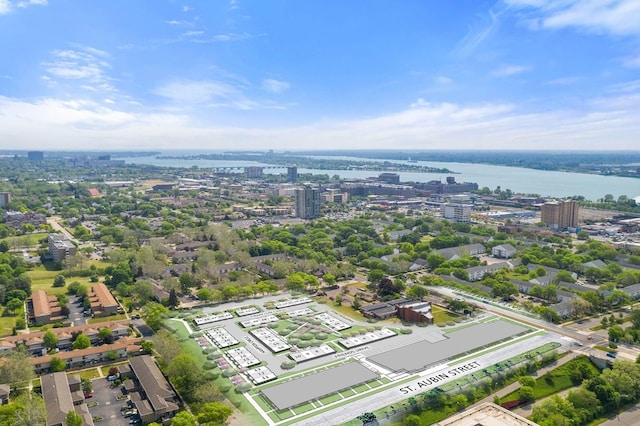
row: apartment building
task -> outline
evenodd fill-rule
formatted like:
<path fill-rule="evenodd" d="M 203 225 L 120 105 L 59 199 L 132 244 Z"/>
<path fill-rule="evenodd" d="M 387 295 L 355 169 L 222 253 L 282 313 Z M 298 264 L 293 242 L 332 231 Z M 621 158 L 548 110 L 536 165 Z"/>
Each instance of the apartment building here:
<path fill-rule="evenodd" d="M 556 229 L 576 228 L 578 224 L 579 206 L 578 202 L 574 200 L 566 200 L 564 201 L 554 201 L 544 203 L 541 207 L 541 221 L 546 224 L 549 228 Z"/>

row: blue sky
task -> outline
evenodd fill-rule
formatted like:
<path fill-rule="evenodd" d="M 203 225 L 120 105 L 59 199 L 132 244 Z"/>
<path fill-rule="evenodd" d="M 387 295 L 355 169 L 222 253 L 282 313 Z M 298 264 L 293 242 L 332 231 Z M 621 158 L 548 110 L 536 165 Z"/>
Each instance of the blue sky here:
<path fill-rule="evenodd" d="M 244 149 L 490 149 L 638 150 L 640 143 L 640 0 L 369 0 L 282 1 L 278 0 L 177 1 L 171 0 L 0 0 L 0 149 L 88 150 Z"/>

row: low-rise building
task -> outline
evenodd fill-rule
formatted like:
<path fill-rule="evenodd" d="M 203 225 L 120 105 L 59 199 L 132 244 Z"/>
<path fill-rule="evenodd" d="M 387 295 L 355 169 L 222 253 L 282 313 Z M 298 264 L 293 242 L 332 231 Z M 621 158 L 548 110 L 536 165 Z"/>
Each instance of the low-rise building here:
<path fill-rule="evenodd" d="M 503 244 L 492 247 L 492 255 L 498 258 L 507 259 L 513 257 L 517 251 L 517 250 L 513 245 L 509 244 Z"/>
<path fill-rule="evenodd" d="M 179 400 L 178 396 L 171 385 L 163 375 L 153 359 L 148 354 L 130 359 L 130 369 L 119 369 L 120 373 L 123 378 L 129 378 L 133 380 L 128 386 L 130 393 L 131 399 L 140 416 L 143 423 L 157 422 L 161 422 L 174 416 L 179 409 Z"/>
<path fill-rule="evenodd" d="M 92 314 L 97 317 L 102 317 L 116 314 L 119 307 L 118 303 L 106 285 L 102 283 L 98 283 L 91 286 L 91 291 L 87 295 L 90 301 Z"/>
<path fill-rule="evenodd" d="M 81 386 L 81 380 L 78 374 L 68 377 L 66 373 L 62 372 L 58 372 L 41 376 L 41 380 L 42 392 L 45 404 L 46 412 L 46 426 L 66 426 L 66 417 L 69 412 L 74 411 L 83 418 L 83 426 L 93 426 L 94 422 L 86 404 L 84 402 L 84 396 Z"/>
<path fill-rule="evenodd" d="M 26 302 L 27 315 L 30 322 L 36 325 L 41 325 L 53 323 L 63 320 L 62 309 L 56 296 L 49 295 L 43 290 L 35 290 Z"/>

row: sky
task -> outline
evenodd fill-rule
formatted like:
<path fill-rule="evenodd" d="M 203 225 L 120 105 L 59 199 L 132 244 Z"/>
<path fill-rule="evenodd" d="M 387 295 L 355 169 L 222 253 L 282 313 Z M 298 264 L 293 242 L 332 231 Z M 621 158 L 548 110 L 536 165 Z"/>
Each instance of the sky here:
<path fill-rule="evenodd" d="M 0 0 L 0 149 L 77 150 L 277 150 L 378 149 L 409 150 L 449 149 L 566 150 L 640 150 L 640 0 L 311 0 L 307 1 L 261 0 Z"/>

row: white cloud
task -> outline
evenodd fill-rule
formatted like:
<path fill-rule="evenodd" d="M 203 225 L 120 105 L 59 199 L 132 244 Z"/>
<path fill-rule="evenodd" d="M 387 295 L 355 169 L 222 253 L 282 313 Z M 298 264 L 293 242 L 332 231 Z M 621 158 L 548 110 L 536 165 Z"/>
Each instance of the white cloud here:
<path fill-rule="evenodd" d="M 523 73 L 530 70 L 530 68 L 525 66 L 517 65 L 503 65 L 497 69 L 492 72 L 492 75 L 498 77 L 506 77 Z"/>
<path fill-rule="evenodd" d="M 625 67 L 632 68 L 640 68 L 640 53 L 639 53 L 634 56 L 630 56 L 623 58 L 622 62 Z"/>
<path fill-rule="evenodd" d="M 572 77 L 563 77 L 554 79 L 547 82 L 546 84 L 551 85 L 563 86 L 567 86 L 572 85 L 582 80 L 582 77 L 574 76 Z"/>
<path fill-rule="evenodd" d="M 273 93 L 281 93 L 289 89 L 290 85 L 288 82 L 274 79 L 265 79 L 262 83 L 262 88 L 267 91 Z"/>
<path fill-rule="evenodd" d="M 112 78 L 108 77 L 107 72 L 111 67 L 110 63 L 107 60 L 109 56 L 107 52 L 90 47 L 80 46 L 76 49 L 55 50 L 51 52 L 51 60 L 47 61 L 42 64 L 47 74 L 43 77 L 52 83 L 56 78 L 68 81 L 73 80 L 81 81 L 80 87 L 92 91 L 116 91 L 111 82 Z"/>
<path fill-rule="evenodd" d="M 531 28 L 561 28 L 572 27 L 594 32 L 621 35 L 640 35 L 640 2 L 636 0 L 504 0 L 508 6 L 527 9 L 537 9 L 538 16 L 533 17 Z"/>
<path fill-rule="evenodd" d="M 239 3 L 238 0 L 230 0 L 229 4 L 229 8 L 233 10 L 233 9 L 237 9 L 239 7 Z"/>
<path fill-rule="evenodd" d="M 48 0 L 27 0 L 25 1 L 21 1 L 17 3 L 17 6 L 21 8 L 25 8 L 32 5 L 39 5 L 43 6 L 48 4 Z"/>
<path fill-rule="evenodd" d="M 0 0 L 0 15 L 6 14 L 10 13 L 12 9 L 11 4 L 12 3 L 8 0 Z"/>
<path fill-rule="evenodd" d="M 436 76 L 434 79 L 435 82 L 440 85 L 448 85 L 452 83 L 453 83 L 453 79 L 450 78 L 445 76 Z"/>
<path fill-rule="evenodd" d="M 187 37 L 199 36 L 204 34 L 206 32 L 202 31 L 188 31 L 183 34 L 183 35 Z"/>
<path fill-rule="evenodd" d="M 46 0 L 25 0 L 16 2 L 12 2 L 12 0 L 0 0 L 0 15 L 7 14 L 13 11 L 14 3 L 17 8 L 26 8 L 33 5 L 46 6 L 49 2 Z"/>
<path fill-rule="evenodd" d="M 184 82 L 172 82 L 157 88 L 152 93 L 164 97 L 174 102 L 189 104 L 201 104 L 210 102 L 216 99 L 228 99 L 239 95 L 239 90 L 230 84 L 220 82 L 208 81 L 186 81 Z"/>
<path fill-rule="evenodd" d="M 190 7 L 185 5 L 185 6 L 182 7 L 182 11 L 185 13 L 190 11 L 194 9 Z"/>
<path fill-rule="evenodd" d="M 318 147 L 329 149 L 380 149 L 393 147 L 403 149 L 602 149 L 605 140 L 607 149 L 637 149 L 637 136 L 640 132 L 640 92 L 630 84 L 624 91 L 605 98 L 591 99 L 584 103 L 585 111 L 549 109 L 543 112 L 522 112 L 514 105 L 494 103 L 472 105 L 430 102 L 426 99 L 419 99 L 405 109 L 380 116 L 350 120 L 320 120 L 308 124 L 277 127 L 231 127 L 213 123 L 210 114 L 201 122 L 199 117 L 177 112 L 185 109 L 174 108 L 174 112 L 160 114 L 137 104 L 135 113 L 126 110 L 127 103 L 110 104 L 106 99 L 96 102 L 84 99 L 70 100 L 46 99 L 26 101 L 0 97 L 0 139 L 13 141 L 25 150 L 41 147 L 44 140 L 53 149 L 81 149 L 87 146 L 105 146 L 111 149 L 169 149 L 179 146 L 185 149 L 198 149 L 205 144 L 221 149 L 269 149 L 278 140 L 278 149 L 312 149 Z M 207 91 L 212 98 L 228 96 L 234 90 L 205 81 L 165 87 L 165 95 L 199 100 L 195 94 L 199 90 Z M 254 109 L 257 102 L 246 98 L 232 96 L 228 99 L 217 99 L 221 103 Z M 188 91 L 189 95 L 178 95 L 179 90 Z"/>

